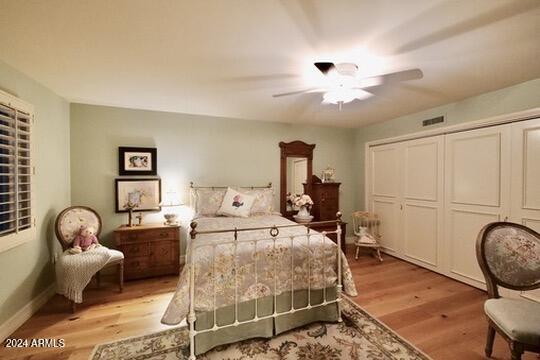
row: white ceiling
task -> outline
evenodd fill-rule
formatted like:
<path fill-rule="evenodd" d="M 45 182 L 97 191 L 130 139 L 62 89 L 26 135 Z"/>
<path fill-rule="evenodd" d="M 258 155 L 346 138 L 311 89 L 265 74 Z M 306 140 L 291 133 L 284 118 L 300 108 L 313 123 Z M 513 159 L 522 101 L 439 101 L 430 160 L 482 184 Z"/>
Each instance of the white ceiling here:
<path fill-rule="evenodd" d="M 150 0 L 0 0 L 0 59 L 29 75 L 70 101 L 97 104 L 249 119 L 354 127 L 403 115 L 540 77 L 540 0 L 453 0 L 445 1 L 423 0 L 350 1 L 234 0 L 197 1 Z M 272 94 L 300 89 L 309 86 L 319 74 L 312 64 L 315 60 L 354 61 L 366 75 L 415 68 L 423 69 L 424 79 L 376 89 L 377 96 L 345 105 L 341 113 L 334 105 L 320 105 L 321 94 L 307 94 L 273 99 Z"/>

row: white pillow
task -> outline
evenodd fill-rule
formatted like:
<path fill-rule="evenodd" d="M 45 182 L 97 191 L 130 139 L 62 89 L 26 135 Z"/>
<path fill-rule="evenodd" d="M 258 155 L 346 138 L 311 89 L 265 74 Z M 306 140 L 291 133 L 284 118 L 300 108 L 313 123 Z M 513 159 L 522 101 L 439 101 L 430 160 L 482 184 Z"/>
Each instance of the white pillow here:
<path fill-rule="evenodd" d="M 192 189 L 191 193 L 192 199 L 192 206 L 196 214 L 195 217 L 208 216 L 212 217 L 217 216 L 218 209 L 219 210 L 224 198 L 226 190 L 224 189 Z"/>
<path fill-rule="evenodd" d="M 274 193 L 272 188 L 264 188 L 260 189 L 252 189 L 241 191 L 245 194 L 255 197 L 254 203 L 251 209 L 251 215 L 270 215 L 274 212 L 273 203 L 274 197 Z"/>
<path fill-rule="evenodd" d="M 221 206 L 217 213 L 219 215 L 231 216 L 236 217 L 249 217 L 251 209 L 256 197 L 245 194 L 239 192 L 231 188 L 228 188 L 223 199 Z"/>

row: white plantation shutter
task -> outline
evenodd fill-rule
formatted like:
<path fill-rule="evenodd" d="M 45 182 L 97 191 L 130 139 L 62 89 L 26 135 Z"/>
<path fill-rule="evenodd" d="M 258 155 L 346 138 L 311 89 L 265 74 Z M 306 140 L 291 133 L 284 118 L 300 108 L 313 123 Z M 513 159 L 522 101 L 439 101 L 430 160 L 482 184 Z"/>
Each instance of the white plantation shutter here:
<path fill-rule="evenodd" d="M 31 132 L 33 116 L 28 110 L 21 109 L 11 102 L 1 101 L 0 106 L 0 250 L 12 247 L 27 240 L 27 235 L 34 229 L 32 188 L 33 169 L 31 159 L 32 154 L 31 147 Z"/>

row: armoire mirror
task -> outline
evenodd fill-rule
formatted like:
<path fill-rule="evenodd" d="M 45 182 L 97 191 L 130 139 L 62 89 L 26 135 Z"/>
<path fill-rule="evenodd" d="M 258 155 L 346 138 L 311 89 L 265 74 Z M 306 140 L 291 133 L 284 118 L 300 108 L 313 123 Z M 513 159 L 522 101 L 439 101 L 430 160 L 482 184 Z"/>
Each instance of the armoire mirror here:
<path fill-rule="evenodd" d="M 316 144 L 308 144 L 301 141 L 294 141 L 288 143 L 280 142 L 279 146 L 281 150 L 280 165 L 280 211 L 284 217 L 291 218 L 297 211 L 287 206 L 287 193 L 296 194 L 309 193 L 311 179 L 312 177 L 312 168 L 313 150 Z M 304 184 L 306 184 L 307 192 L 304 188 Z"/>

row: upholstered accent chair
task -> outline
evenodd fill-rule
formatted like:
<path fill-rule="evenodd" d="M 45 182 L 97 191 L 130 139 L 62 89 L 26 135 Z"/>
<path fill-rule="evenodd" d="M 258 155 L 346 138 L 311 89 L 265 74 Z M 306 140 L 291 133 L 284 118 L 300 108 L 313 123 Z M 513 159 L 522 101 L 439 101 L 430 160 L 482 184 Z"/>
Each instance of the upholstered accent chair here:
<path fill-rule="evenodd" d="M 60 243 L 64 251 L 70 248 L 78 233 L 81 225 L 91 226 L 95 229 L 98 239 L 102 229 L 102 222 L 101 218 L 97 212 L 89 207 L 81 206 L 73 206 L 63 210 L 57 217 L 55 223 L 55 230 L 56 236 Z M 98 289 L 100 285 L 100 271 L 106 268 L 115 266 L 117 268 L 119 291 L 123 292 L 123 280 L 124 258 L 123 253 L 117 250 L 107 249 L 110 255 L 110 260 L 94 275 Z M 76 303 L 71 300 L 71 306 L 72 312 L 76 312 Z"/>
<path fill-rule="evenodd" d="M 510 345 L 512 359 L 520 359 L 524 351 L 540 352 L 540 303 L 524 299 L 505 298 L 500 296 L 498 286 L 519 291 L 526 291 L 540 288 L 540 234 L 523 225 L 506 222 L 495 222 L 487 225 L 480 231 L 476 244 L 476 251 L 477 259 L 486 281 L 488 295 L 489 299 L 485 302 L 484 307 L 488 322 L 488 332 L 485 353 L 487 357 L 491 357 L 495 333 L 499 333 Z"/>
<path fill-rule="evenodd" d="M 353 231 L 356 237 L 355 242 L 356 250 L 355 259 L 358 260 L 360 248 L 368 248 L 372 250 L 372 254 L 381 262 L 383 261 L 380 251 L 381 246 L 380 243 L 380 234 L 379 229 L 380 219 L 375 214 L 364 211 L 356 211 L 352 213 L 353 227 Z"/>

